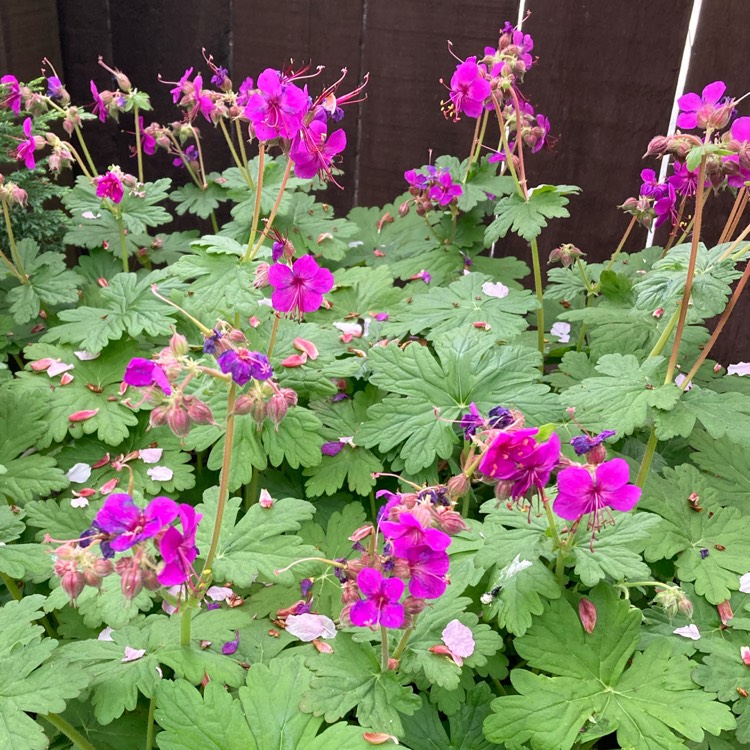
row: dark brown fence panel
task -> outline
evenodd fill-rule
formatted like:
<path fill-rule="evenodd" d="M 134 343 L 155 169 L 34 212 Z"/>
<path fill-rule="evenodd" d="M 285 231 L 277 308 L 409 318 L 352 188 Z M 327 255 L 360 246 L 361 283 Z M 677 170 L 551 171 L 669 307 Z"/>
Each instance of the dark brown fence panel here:
<path fill-rule="evenodd" d="M 524 87 L 533 105 L 550 118 L 552 135 L 559 137 L 554 150 L 541 152 L 529 160 L 531 183 L 574 183 L 582 188 L 583 194 L 570 200 L 571 219 L 554 223 L 542 236 L 540 249 L 547 252 L 561 242 L 574 242 L 592 260 L 603 260 L 612 253 L 629 221 L 616 207 L 640 188 L 639 171 L 648 165 L 640 160 L 652 135 L 666 132 L 692 4 L 682 0 L 632 0 L 625 2 L 531 0 L 526 4 L 532 15 L 523 27 L 532 35 L 540 61 L 528 76 Z M 642 230 L 628 249 L 636 249 L 646 236 Z"/>
<path fill-rule="evenodd" d="M 447 50 L 446 40 L 451 39 L 456 54 L 463 58 L 472 55 L 482 55 L 484 46 L 497 44 L 498 30 L 506 20 L 517 21 L 518 4 L 515 0 L 485 1 L 468 3 L 438 0 L 428 3 L 393 0 L 371 0 L 366 5 L 364 66 L 372 75 L 368 100 L 363 107 L 362 138 L 360 146 L 358 203 L 362 205 L 382 204 L 391 200 L 407 188 L 402 172 L 427 163 L 429 149 L 434 149 L 434 156 L 447 153 L 468 157 L 475 120 L 463 120 L 456 124 L 445 120 L 440 110 L 440 101 L 447 98 L 448 91 L 439 83 L 440 77 L 449 82 L 456 63 Z"/>
<path fill-rule="evenodd" d="M 700 93 L 705 85 L 716 80 L 726 81 L 728 95 L 738 98 L 750 90 L 750 67 L 744 61 L 748 44 L 746 31 L 750 22 L 750 4 L 744 0 L 704 0 L 698 30 L 693 48 L 686 90 Z M 750 339 L 747 322 L 750 317 L 750 298 L 746 290 L 733 313 L 729 322 L 710 357 L 725 363 L 750 360 Z M 718 197 L 712 196 L 707 204 L 702 237 L 709 246 L 716 242 L 724 225 L 733 201 L 729 193 Z M 746 211 L 737 231 L 741 231 L 750 219 L 750 211 Z M 750 109 L 747 100 L 740 105 L 740 114 L 750 115 Z"/>
<path fill-rule="evenodd" d="M 301 86 L 307 83 L 311 95 L 315 96 L 327 85 L 331 84 L 340 77 L 342 68 L 348 67 L 348 74 L 338 93 L 344 94 L 358 85 L 362 78 L 361 61 L 363 0 L 295 0 L 288 2 L 262 0 L 251 3 L 233 2 L 232 18 L 234 65 L 239 80 L 249 75 L 255 79 L 266 67 L 283 68 L 293 57 L 295 69 L 309 63 L 313 73 L 317 64 L 326 66 L 322 74 L 308 81 L 300 81 Z M 329 131 L 342 126 L 347 134 L 347 146 L 341 161 L 345 174 L 337 180 L 345 190 L 330 185 L 324 197 L 341 215 L 353 206 L 357 169 L 357 147 L 360 111 L 359 105 L 345 106 L 345 117 L 338 126 L 329 125 Z"/>
<path fill-rule="evenodd" d="M 39 77 L 43 58 L 47 57 L 58 69 L 61 63 L 61 54 L 57 12 L 55 0 L 26 0 L 22 2 L 0 2 L 0 67 L 2 74 L 11 73 L 21 80 L 25 81 Z"/>

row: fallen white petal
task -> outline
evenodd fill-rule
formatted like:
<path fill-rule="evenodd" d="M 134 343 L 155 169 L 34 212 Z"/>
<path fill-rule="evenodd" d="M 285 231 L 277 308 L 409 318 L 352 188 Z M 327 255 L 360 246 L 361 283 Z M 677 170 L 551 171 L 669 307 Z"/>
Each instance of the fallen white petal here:
<path fill-rule="evenodd" d="M 92 469 L 90 465 L 86 463 L 76 463 L 70 468 L 66 474 L 66 476 L 70 482 L 77 483 L 83 483 L 87 482 L 91 475 Z"/>
<path fill-rule="evenodd" d="M 49 377 L 53 377 L 63 373 L 70 370 L 74 369 L 74 364 L 69 364 L 62 362 L 56 362 L 58 361 L 52 363 L 46 371 Z"/>
<path fill-rule="evenodd" d="M 146 651 L 145 649 L 134 649 L 126 645 L 125 650 L 125 656 L 121 660 L 121 662 L 129 662 L 137 660 L 141 658 L 145 655 Z"/>
<path fill-rule="evenodd" d="M 750 375 L 750 363 L 746 362 L 740 362 L 735 364 L 729 365 L 727 368 L 727 374 L 732 375 L 734 374 L 742 376 L 746 375 Z"/>
<path fill-rule="evenodd" d="M 550 330 L 550 334 L 558 338 L 560 343 L 568 343 L 570 340 L 570 329 L 571 327 L 569 323 L 559 321 L 554 323 Z"/>
<path fill-rule="evenodd" d="M 740 582 L 739 591 L 743 593 L 750 593 L 750 571 L 740 577 Z"/>
<path fill-rule="evenodd" d="M 258 305 L 261 306 L 265 306 L 272 307 L 272 302 L 270 298 L 263 298 L 259 300 L 258 301 Z"/>
<path fill-rule="evenodd" d="M 681 387 L 686 380 L 686 375 L 680 372 L 675 378 L 674 382 L 677 386 Z M 688 391 L 692 389 L 692 381 L 690 381 L 683 390 Z"/>
<path fill-rule="evenodd" d="M 90 220 L 95 220 L 101 217 L 101 214 L 92 212 L 93 211 L 88 210 L 81 213 L 82 218 Z"/>
<path fill-rule="evenodd" d="M 448 623 L 442 632 L 442 641 L 454 655 L 462 659 L 467 658 L 473 654 L 475 649 L 475 642 L 473 636 L 472 630 L 456 619 Z"/>
<path fill-rule="evenodd" d="M 163 454 L 163 449 L 159 448 L 147 448 L 139 451 L 139 455 L 141 460 L 145 463 L 150 464 L 157 463 L 161 458 Z"/>
<path fill-rule="evenodd" d="M 338 442 L 352 447 L 356 447 L 354 441 L 353 436 L 348 436 L 343 437 L 338 437 Z"/>
<path fill-rule="evenodd" d="M 224 601 L 228 598 L 234 595 L 234 593 L 232 589 L 228 587 L 212 586 L 206 592 L 206 596 L 213 601 L 218 602 Z"/>
<path fill-rule="evenodd" d="M 100 352 L 94 353 L 83 350 L 79 351 L 75 351 L 74 353 L 77 358 L 82 361 L 88 361 L 97 359 L 100 355 Z"/>
<path fill-rule="evenodd" d="M 694 624 L 690 624 L 690 625 L 683 627 L 675 629 L 673 633 L 692 640 L 699 640 L 701 636 L 697 626 Z"/>
<path fill-rule="evenodd" d="M 336 630 L 334 622 L 326 616 L 307 613 L 299 615 L 289 615 L 286 620 L 286 630 L 293 635 L 305 642 L 309 642 L 317 638 L 333 639 L 336 635 Z"/>
<path fill-rule="evenodd" d="M 113 630 L 111 627 L 107 626 L 100 632 L 98 636 L 98 640 L 105 641 L 113 641 L 112 634 Z"/>
<path fill-rule="evenodd" d="M 333 322 L 333 326 L 345 334 L 349 334 L 355 336 L 362 336 L 363 329 L 361 325 L 357 323 L 337 322 Z"/>
<path fill-rule="evenodd" d="M 353 242 L 348 243 L 348 247 L 350 248 L 354 248 L 365 245 L 363 241 L 351 241 Z"/>
<path fill-rule="evenodd" d="M 84 497 L 75 497 L 70 500 L 71 507 L 76 508 L 84 508 L 89 506 L 89 502 L 88 498 Z"/>
<path fill-rule="evenodd" d="M 162 482 L 172 480 L 174 473 L 170 468 L 162 466 L 156 466 L 147 470 L 147 475 L 154 481 Z"/>
<path fill-rule="evenodd" d="M 165 613 L 169 615 L 173 614 L 177 611 L 178 607 L 172 604 L 167 600 L 165 598 L 162 602 L 162 608 Z M 182 586 L 180 585 L 177 585 L 169 587 L 164 591 L 168 594 L 175 598 L 179 596 Z"/>
<path fill-rule="evenodd" d="M 509 293 L 509 288 L 500 282 L 485 282 L 482 286 L 483 293 L 488 296 L 498 298 L 505 298 Z"/>

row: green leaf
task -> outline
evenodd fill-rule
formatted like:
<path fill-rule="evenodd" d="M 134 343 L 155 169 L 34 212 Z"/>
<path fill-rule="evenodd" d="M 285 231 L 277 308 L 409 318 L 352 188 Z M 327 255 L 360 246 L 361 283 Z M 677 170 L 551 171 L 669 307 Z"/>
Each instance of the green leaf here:
<path fill-rule="evenodd" d="M 715 701 L 713 695 L 698 690 L 690 677 L 691 662 L 682 655 L 672 653 L 669 641 L 662 639 L 653 643 L 642 653 L 634 653 L 639 637 L 641 613 L 618 598 L 611 589 L 600 587 L 591 592 L 590 598 L 597 610 L 597 625 L 591 634 L 586 633 L 573 606 L 565 599 L 553 600 L 525 636 L 515 639 L 516 651 L 530 666 L 557 676 L 549 677 L 517 669 L 510 676 L 518 695 L 499 697 L 491 704 L 493 714 L 484 721 L 485 737 L 496 742 L 529 742 L 533 750 L 568 749 L 589 729 L 597 737 L 616 730 L 619 746 L 651 750 L 675 750 L 685 746 L 680 736 L 701 741 L 705 732 L 716 734 L 725 729 L 732 729 L 735 722 L 726 706 Z"/>
<path fill-rule="evenodd" d="M 566 218 L 570 214 L 565 207 L 568 202 L 567 195 L 579 192 L 580 188 L 573 186 L 565 186 L 541 185 L 529 191 L 528 200 L 515 193 L 498 201 L 495 207 L 496 218 L 485 231 L 485 244 L 488 245 L 507 235 L 508 231 L 512 231 L 528 242 L 536 238 L 547 225 L 548 220 L 554 218 Z"/>
<path fill-rule="evenodd" d="M 227 190 L 209 178 L 204 190 L 191 182 L 173 191 L 169 199 L 177 204 L 176 213 L 181 216 L 188 213 L 207 220 L 213 211 L 219 207 L 221 203 L 228 199 Z"/>
<path fill-rule="evenodd" d="M 17 323 L 25 323 L 37 317 L 42 309 L 48 310 L 58 305 L 75 303 L 78 299 L 78 286 L 82 281 L 81 277 L 73 271 L 67 269 L 64 256 L 60 253 L 48 252 L 40 254 L 37 242 L 32 239 L 23 239 L 18 242 L 17 249 L 23 261 L 24 271 L 27 277 L 27 283 L 13 288 L 7 293 L 7 300 L 10 304 L 10 311 Z"/>
<path fill-rule="evenodd" d="M 102 307 L 81 306 L 74 309 L 61 311 L 58 316 L 64 323 L 48 330 L 44 337 L 44 341 L 76 344 L 91 352 L 100 352 L 109 342 L 119 340 L 125 333 L 134 338 L 144 333 L 150 336 L 169 335 L 173 322 L 169 317 L 174 314 L 174 309 L 154 297 L 149 288 L 163 276 L 162 272 L 155 272 L 140 279 L 133 273 L 120 273 L 111 280 L 109 286 L 101 290 Z"/>
<path fill-rule="evenodd" d="M 294 580 L 294 573 L 289 571 L 276 575 L 275 571 L 300 558 L 314 556 L 317 550 L 302 543 L 294 533 L 298 531 L 302 522 L 311 518 L 315 508 L 305 501 L 289 498 L 276 500 L 271 508 L 264 508 L 255 503 L 235 524 L 240 505 L 240 498 L 230 498 L 225 509 L 221 536 L 213 567 L 214 577 L 218 580 L 230 580 L 241 586 L 249 586 L 259 576 L 265 581 L 275 583 L 286 583 Z M 205 518 L 215 518 L 218 499 L 218 488 L 212 488 L 204 493 L 203 502 L 198 508 Z M 200 550 L 207 552 L 209 548 L 211 529 L 204 523 L 199 529 L 196 543 Z"/>
<path fill-rule="evenodd" d="M 492 340 L 456 335 L 446 337 L 435 343 L 437 358 L 425 347 L 414 343 L 403 349 L 394 344 L 371 349 L 368 357 L 372 370 L 370 382 L 391 393 L 383 401 L 367 410 L 369 421 L 362 426 L 359 435 L 361 444 L 369 448 L 376 446 L 385 453 L 401 445 L 399 452 L 408 473 L 415 473 L 432 464 L 436 457 L 447 459 L 452 453 L 458 437 L 448 420 L 458 420 L 473 401 L 483 413 L 499 404 L 520 409 L 531 422 L 548 422 L 557 415 L 556 398 L 548 395 L 547 387 L 535 382 L 539 377 L 537 352 L 528 348 L 511 346 L 495 347 Z"/>
<path fill-rule="evenodd" d="M 657 513 L 663 520 L 646 547 L 646 559 L 650 561 L 677 556 L 676 565 L 679 578 L 686 581 L 694 581 L 696 592 L 714 605 L 729 599 L 739 586 L 739 576 L 747 571 L 746 541 L 750 530 L 750 521 L 734 508 L 711 508 L 709 494 L 704 491 L 709 481 L 692 465 L 683 465 L 673 469 L 665 469 L 662 477 L 655 476 L 650 479 L 641 507 Z M 694 511 L 687 499 L 693 493 L 698 494 L 702 505 L 710 510 Z"/>
<path fill-rule="evenodd" d="M 691 437 L 691 444 L 698 452 L 692 454 L 691 458 L 701 470 L 711 476 L 707 483 L 717 494 L 721 499 L 721 504 L 735 507 L 747 514 L 750 510 L 750 474 L 745 470 L 750 461 L 750 448 L 736 444 L 727 438 L 713 439 L 706 433 L 697 430 Z M 731 424 L 732 419 L 726 419 L 727 424 Z"/>
<path fill-rule="evenodd" d="M 373 730 L 401 736 L 404 731 L 400 715 L 414 713 L 421 705 L 420 698 L 404 685 L 405 679 L 398 676 L 394 670 L 381 671 L 378 655 L 369 642 L 354 642 L 349 634 L 339 633 L 336 637 L 333 654 L 318 654 L 308 659 L 306 664 L 314 673 L 309 690 L 304 693 L 300 709 L 318 716 L 324 716 L 326 721 L 333 722 L 341 718 L 354 708 L 360 724 Z"/>
<path fill-rule="evenodd" d="M 414 334 L 424 331 L 427 339 L 432 341 L 460 329 L 466 337 L 476 333 L 475 323 L 487 323 L 487 336 L 495 340 L 510 341 L 527 328 L 526 314 L 537 308 L 538 304 L 532 293 L 526 290 L 510 290 L 506 297 L 498 298 L 485 292 L 484 287 L 492 284 L 492 279 L 482 274 L 470 273 L 463 276 L 448 286 L 431 288 L 428 292 L 406 300 L 394 311 L 385 328 L 386 333 L 401 337 L 407 332 Z"/>

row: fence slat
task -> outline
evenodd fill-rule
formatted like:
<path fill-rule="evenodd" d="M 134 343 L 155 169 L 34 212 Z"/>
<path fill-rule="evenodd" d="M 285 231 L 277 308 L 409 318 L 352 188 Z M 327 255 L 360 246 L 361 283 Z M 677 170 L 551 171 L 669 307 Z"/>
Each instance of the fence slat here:
<path fill-rule="evenodd" d="M 61 65 L 60 35 L 58 25 L 58 16 L 55 0 L 25 0 L 24 2 L 8 3 L 0 3 L 0 62 L 1 74 L 10 73 L 16 76 L 19 80 L 26 81 L 39 77 L 43 58 L 47 57 L 56 67 Z"/>

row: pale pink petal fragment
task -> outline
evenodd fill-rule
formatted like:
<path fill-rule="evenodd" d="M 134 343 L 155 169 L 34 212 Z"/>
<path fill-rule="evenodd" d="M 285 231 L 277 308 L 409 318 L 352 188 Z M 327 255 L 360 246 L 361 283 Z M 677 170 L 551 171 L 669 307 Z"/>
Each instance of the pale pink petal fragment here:
<path fill-rule="evenodd" d="M 162 610 L 168 615 L 174 614 L 179 608 L 166 599 L 162 603 Z M 180 594 L 182 587 L 181 585 L 175 585 L 165 589 L 165 592 L 175 598 L 177 598 Z"/>
<path fill-rule="evenodd" d="M 739 591 L 743 593 L 750 593 L 750 571 L 740 577 L 740 582 Z"/>
<path fill-rule="evenodd" d="M 369 743 L 375 745 L 381 745 L 390 742 L 396 745 L 400 744 L 397 737 L 386 733 L 378 732 L 363 732 L 363 738 Z"/>
<path fill-rule="evenodd" d="M 80 497 L 73 497 L 70 501 L 71 507 L 76 508 L 83 508 L 88 507 L 89 501 L 87 497 L 78 496 Z"/>
<path fill-rule="evenodd" d="M 731 375 L 735 374 L 741 376 L 750 375 L 750 362 L 738 362 L 738 363 L 729 365 L 727 368 L 727 374 Z"/>
<path fill-rule="evenodd" d="M 113 630 L 111 627 L 107 626 L 100 632 L 98 636 L 98 640 L 103 641 L 113 641 L 112 634 Z"/>
<path fill-rule="evenodd" d="M 582 597 L 579 602 L 578 606 L 580 619 L 585 631 L 589 634 L 593 633 L 596 625 L 597 615 L 596 605 L 585 597 Z"/>
<path fill-rule="evenodd" d="M 750 666 L 750 647 L 746 646 L 742 646 L 740 649 L 740 654 L 743 662 L 745 666 Z"/>
<path fill-rule="evenodd" d="M 169 481 L 173 478 L 174 474 L 173 470 L 167 467 L 161 466 L 156 466 L 147 470 L 147 475 L 154 481 L 162 482 Z"/>
<path fill-rule="evenodd" d="M 53 377 L 68 371 L 74 369 L 74 365 L 65 363 L 60 361 L 54 361 L 49 367 L 46 371 L 49 377 Z"/>
<path fill-rule="evenodd" d="M 265 489 L 261 489 L 259 496 L 259 503 L 262 508 L 267 509 L 273 507 L 274 501 L 268 490 L 264 488 Z"/>
<path fill-rule="evenodd" d="M 444 643 L 450 650 L 454 656 L 458 656 L 462 659 L 467 658 L 473 654 L 475 649 L 475 643 L 471 629 L 463 624 L 459 620 L 455 619 L 448 623 L 442 632 L 441 637 Z"/>
<path fill-rule="evenodd" d="M 362 335 L 363 330 L 361 325 L 357 323 L 338 322 L 334 322 L 333 326 L 343 333 L 347 335 L 358 337 Z"/>
<path fill-rule="evenodd" d="M 83 350 L 79 351 L 75 351 L 74 353 L 77 358 L 82 361 L 88 361 L 97 359 L 100 355 L 100 352 L 93 353 Z"/>
<path fill-rule="evenodd" d="M 675 629 L 673 633 L 692 640 L 699 640 L 701 636 L 697 626 L 694 624 L 690 624 L 690 625 Z"/>
<path fill-rule="evenodd" d="M 488 296 L 498 298 L 503 298 L 509 295 L 509 288 L 500 282 L 485 282 L 482 286 L 482 292 Z"/>
<path fill-rule="evenodd" d="M 135 661 L 143 657 L 146 653 L 146 649 L 134 649 L 126 645 L 125 650 L 125 654 L 121 661 L 122 663 L 128 662 Z"/>
<path fill-rule="evenodd" d="M 71 483 L 86 483 L 90 477 L 92 472 L 92 468 L 89 464 L 83 463 L 76 463 L 70 468 L 66 474 L 66 476 Z"/>
<path fill-rule="evenodd" d="M 216 602 L 221 602 L 235 595 L 232 589 L 228 587 L 212 586 L 207 590 L 206 595 L 207 597 Z"/>
<path fill-rule="evenodd" d="M 161 458 L 163 454 L 163 449 L 159 448 L 148 448 L 146 449 L 141 449 L 139 452 L 139 457 L 144 463 L 151 464 L 157 463 Z"/>
<path fill-rule="evenodd" d="M 570 340 L 570 331 L 571 327 L 569 323 L 558 321 L 551 326 L 550 334 L 556 337 L 560 343 L 568 343 Z"/>
<path fill-rule="evenodd" d="M 336 630 L 334 622 L 326 616 L 308 613 L 298 615 L 289 615 L 286 620 L 286 631 L 305 642 L 309 642 L 318 638 L 331 639 L 336 636 Z"/>

